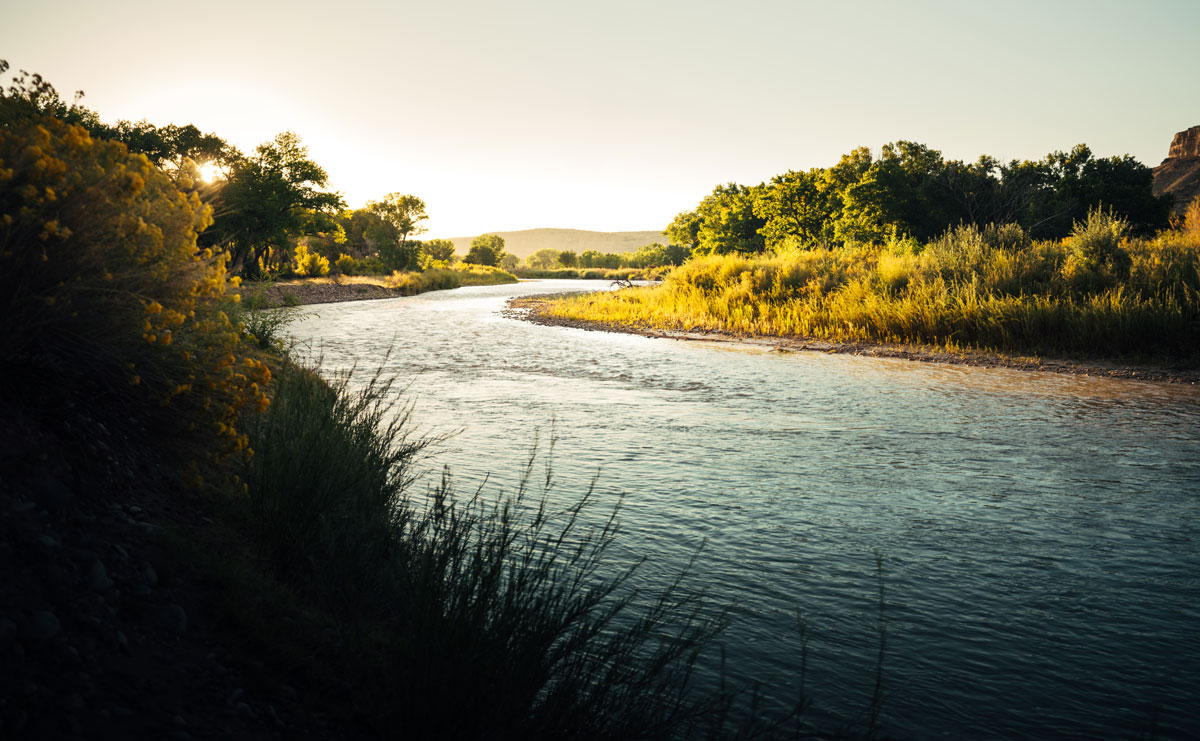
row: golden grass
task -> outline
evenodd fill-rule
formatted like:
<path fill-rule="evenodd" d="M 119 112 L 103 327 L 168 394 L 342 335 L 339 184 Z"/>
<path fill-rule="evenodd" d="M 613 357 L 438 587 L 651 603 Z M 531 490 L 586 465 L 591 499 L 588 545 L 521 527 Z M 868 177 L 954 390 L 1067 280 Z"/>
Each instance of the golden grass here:
<path fill-rule="evenodd" d="M 1087 251 L 1098 225 L 1081 225 L 1074 236 L 1061 242 L 1000 242 L 996 236 L 1011 237 L 1012 231 L 960 228 L 915 251 L 905 246 L 796 251 L 752 257 L 734 255 L 697 258 L 673 271 L 661 285 L 563 298 L 553 302 L 548 312 L 562 318 L 662 329 L 720 331 L 737 335 L 807 337 L 841 341 L 885 342 L 1023 353 L 1054 353 L 1096 357 L 1143 356 L 1195 363 L 1200 342 L 1200 225 L 1188 223 L 1149 240 L 1122 240 L 1098 258 Z"/>

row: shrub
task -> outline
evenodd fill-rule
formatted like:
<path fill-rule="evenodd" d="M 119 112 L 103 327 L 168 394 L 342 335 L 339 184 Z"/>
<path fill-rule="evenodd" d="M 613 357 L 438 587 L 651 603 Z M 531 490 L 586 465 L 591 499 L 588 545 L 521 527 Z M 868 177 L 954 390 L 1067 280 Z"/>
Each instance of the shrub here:
<path fill-rule="evenodd" d="M 1129 222 L 1097 207 L 1089 211 L 1085 222 L 1076 222 L 1067 243 L 1069 251 L 1063 274 L 1079 291 L 1099 291 L 1125 280 L 1129 275 L 1131 260 L 1129 253 L 1121 246 L 1129 231 Z"/>
<path fill-rule="evenodd" d="M 296 273 L 301 276 L 316 277 L 327 275 L 330 271 L 330 262 L 326 257 L 314 252 L 309 252 L 307 245 L 300 243 L 295 250 L 295 257 Z"/>
<path fill-rule="evenodd" d="M 337 272 L 343 275 L 354 275 L 358 274 L 358 261 L 352 256 L 342 253 L 336 260 L 334 264 Z"/>
<path fill-rule="evenodd" d="M 48 413 L 68 407 L 155 442 L 182 438 L 177 452 L 215 459 L 246 447 L 235 425 L 242 408 L 267 404 L 263 386 L 270 374 L 260 362 L 242 357 L 239 333 L 220 305 L 237 299 L 228 295 L 224 263 L 196 250 L 196 233 L 210 223 L 210 212 L 193 193 L 187 195 L 142 155 L 129 155 L 123 144 L 92 139 L 84 129 L 47 117 L 29 116 L 27 109 L 7 97 L 0 99 L 0 313 L 7 328 L 0 339 L 0 356 L 8 382 L 2 392 Z M 184 186 L 191 184 L 186 169 L 178 175 Z"/>

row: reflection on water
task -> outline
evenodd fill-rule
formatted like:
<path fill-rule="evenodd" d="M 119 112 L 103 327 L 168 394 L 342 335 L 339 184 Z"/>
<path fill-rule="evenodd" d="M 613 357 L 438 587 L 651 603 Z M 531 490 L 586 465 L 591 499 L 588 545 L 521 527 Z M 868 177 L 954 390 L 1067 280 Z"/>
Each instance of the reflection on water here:
<path fill-rule="evenodd" d="M 400 299 L 303 307 L 291 332 L 331 369 L 384 365 L 409 383 L 418 423 L 431 434 L 457 430 L 433 464 L 450 464 L 463 490 L 483 480 L 512 489 L 525 464 L 536 430 L 557 429 L 554 462 L 557 496 L 576 498 L 601 471 L 596 495 L 608 503 L 625 493 L 620 559 L 650 557 L 647 585 L 682 566 L 703 545 L 695 571 L 715 604 L 734 604 L 734 623 L 724 638 L 734 675 L 767 683 L 767 703 L 786 704 L 798 671 L 797 607 L 810 635 L 808 684 L 814 724 L 851 717 L 869 703 L 878 643 L 875 550 L 884 556 L 888 632 L 882 729 L 896 737 L 1132 736 L 1149 734 L 1155 714 L 1160 737 L 1200 737 L 1200 537 L 1200 393 L 1195 389 L 1113 380 L 688 342 L 530 325 L 498 314 L 506 296 L 606 287 L 605 283 L 549 282 L 456 290 Z"/>

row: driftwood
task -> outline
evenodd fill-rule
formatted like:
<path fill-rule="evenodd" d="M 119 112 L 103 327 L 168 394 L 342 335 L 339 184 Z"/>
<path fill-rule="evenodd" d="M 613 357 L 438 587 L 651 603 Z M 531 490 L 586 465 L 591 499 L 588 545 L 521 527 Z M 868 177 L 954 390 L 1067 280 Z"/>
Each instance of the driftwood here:
<path fill-rule="evenodd" d="M 627 279 L 617 279 L 612 281 L 611 287 L 618 288 L 632 288 L 634 284 L 631 279 L 625 278 Z"/>

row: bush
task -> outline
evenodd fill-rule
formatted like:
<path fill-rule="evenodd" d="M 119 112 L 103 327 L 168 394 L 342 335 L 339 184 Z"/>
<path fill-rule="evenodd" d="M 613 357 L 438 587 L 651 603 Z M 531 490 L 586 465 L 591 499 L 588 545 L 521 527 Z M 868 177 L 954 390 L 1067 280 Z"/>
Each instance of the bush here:
<path fill-rule="evenodd" d="M 139 155 L 129 155 L 123 144 L 94 140 L 83 129 L 49 117 L 30 116 L 20 102 L 6 96 L 0 102 L 0 309 L 6 329 L 0 340 L 0 352 L 7 381 L 2 392 L 47 414 L 67 407 L 161 446 L 178 439 L 177 452 L 202 459 L 219 458 L 246 447 L 235 425 L 242 408 L 266 405 L 263 387 L 270 373 L 260 362 L 242 357 L 239 333 L 221 306 L 237 299 L 228 295 L 224 263 L 196 250 L 196 234 L 210 223 L 210 209 Z M 182 186 L 192 184 L 187 169 L 178 174 Z"/>
<path fill-rule="evenodd" d="M 342 253 L 338 257 L 334 263 L 334 266 L 339 274 L 350 276 L 358 274 L 358 261 L 352 256 Z"/>
<path fill-rule="evenodd" d="M 1128 278 L 1132 260 L 1122 244 L 1129 232 L 1129 222 L 1097 207 L 1089 211 L 1085 221 L 1075 223 L 1071 236 L 1067 240 L 1069 252 L 1064 271 L 1066 278 L 1080 291 L 1100 291 Z"/>
<path fill-rule="evenodd" d="M 330 263 L 328 259 L 318 253 L 310 252 L 305 244 L 301 243 L 295 248 L 295 270 L 298 275 L 308 277 L 317 277 L 327 275 L 330 271 Z"/>

